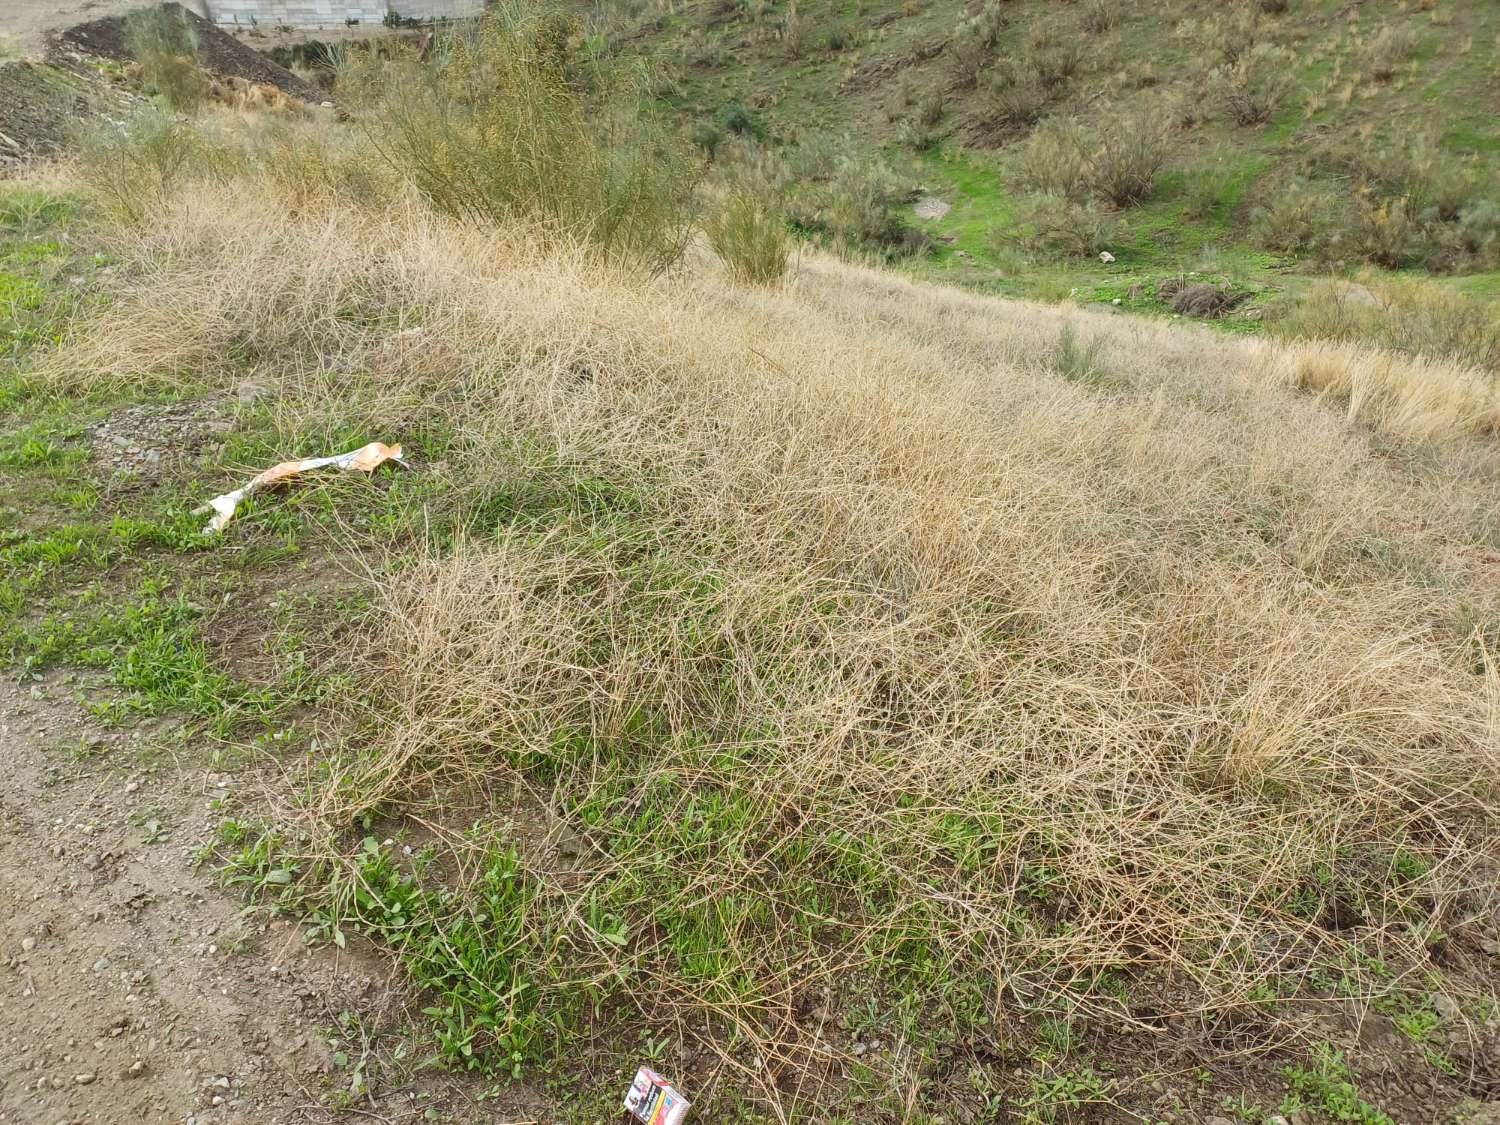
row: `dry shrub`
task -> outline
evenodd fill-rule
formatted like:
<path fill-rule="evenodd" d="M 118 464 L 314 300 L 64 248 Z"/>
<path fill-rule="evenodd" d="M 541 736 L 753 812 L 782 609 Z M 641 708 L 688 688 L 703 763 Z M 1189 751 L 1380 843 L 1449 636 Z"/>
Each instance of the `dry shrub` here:
<path fill-rule="evenodd" d="M 985 129 L 993 131 L 1032 125 L 1041 119 L 1049 103 L 1051 95 L 1030 70 L 1011 66 L 995 67 L 986 77 L 979 94 L 977 112 L 979 121 Z"/>
<path fill-rule="evenodd" d="M 1400 66 L 1409 59 L 1416 49 L 1417 39 L 1415 30 L 1407 25 L 1393 25 L 1386 23 L 1368 40 L 1362 45 L 1360 51 L 1365 71 L 1372 80 L 1378 83 L 1388 83 L 1393 79 Z"/>
<path fill-rule="evenodd" d="M 1079 201 L 1059 195 L 1041 195 L 1024 200 L 1017 226 L 1003 232 L 1003 241 L 1018 243 L 1028 251 L 1047 257 L 1058 256 L 1079 259 L 1094 258 L 1110 246 L 1117 224 L 1113 215 L 1093 201 Z"/>
<path fill-rule="evenodd" d="M 1274 187 L 1272 196 L 1255 212 L 1253 223 L 1258 242 L 1267 248 L 1317 261 L 1328 261 L 1337 256 L 1340 223 L 1348 205 L 1340 200 L 1328 189 L 1302 180 L 1293 181 Z"/>
<path fill-rule="evenodd" d="M 132 11 L 125 17 L 125 36 L 127 48 L 140 66 L 142 78 L 174 112 L 194 112 L 202 105 L 208 90 L 208 80 L 196 61 L 196 36 L 184 10 L 176 4 L 161 4 Z"/>
<path fill-rule="evenodd" d="M 1116 5 L 1106 0 L 1085 0 L 1081 17 L 1081 24 L 1084 30 L 1092 34 L 1102 34 L 1112 29 L 1118 21 L 1118 13 Z"/>
<path fill-rule="evenodd" d="M 457 33 L 424 61 L 411 51 L 388 58 L 374 50 L 354 53 L 340 77 L 340 90 L 372 146 L 440 210 L 473 221 L 524 221 L 544 240 L 587 242 L 606 257 L 659 269 L 681 257 L 691 226 L 689 200 L 699 168 L 688 144 L 647 116 L 640 73 L 606 65 L 579 49 L 577 25 L 558 11 L 532 6 L 528 0 L 503 0 L 472 33 Z"/>
<path fill-rule="evenodd" d="M 1217 67 L 1209 76 L 1208 97 L 1225 117 L 1241 125 L 1255 125 L 1268 121 L 1284 103 L 1297 84 L 1296 61 L 1292 53 L 1268 44 L 1259 44 L 1233 62 Z"/>
<path fill-rule="evenodd" d="M 1125 115 L 1100 131 L 1092 162 L 1093 191 L 1104 199 L 1121 208 L 1148 200 L 1155 189 L 1157 178 L 1166 160 L 1167 146 L 1164 126 L 1158 121 L 1144 115 Z"/>
<path fill-rule="evenodd" d="M 1090 150 L 1092 139 L 1076 119 L 1053 117 L 1042 122 L 1020 147 L 1016 155 L 1016 178 L 1020 185 L 1034 192 L 1080 200 L 1091 194 L 1092 184 Z"/>
<path fill-rule="evenodd" d="M 976 14 L 960 19 L 947 46 L 947 53 L 952 63 L 956 79 L 963 85 L 975 85 L 980 74 L 992 61 L 1006 19 L 998 0 L 988 0 Z"/>
<path fill-rule="evenodd" d="M 1041 124 L 1021 148 L 1017 158 L 1018 180 L 1030 190 L 1080 200 L 1092 195 L 1121 207 L 1141 202 L 1151 195 L 1168 152 L 1164 128 L 1158 121 L 1143 115 L 1128 115 L 1090 131 L 1072 119 L 1050 119 Z"/>
<path fill-rule="evenodd" d="M 1279 334 L 1289 337 L 1355 342 L 1418 356 L 1461 363 L 1500 374 L 1500 315 L 1488 304 L 1452 290 L 1439 283 L 1415 279 L 1378 279 L 1367 277 L 1359 284 L 1331 280 L 1315 285 L 1307 294 L 1285 306 L 1271 323 Z M 1483 407 L 1471 407 L 1465 413 L 1483 412 Z M 1483 396 L 1483 401 L 1493 401 L 1493 393 Z"/>
<path fill-rule="evenodd" d="M 721 208 L 705 222 L 706 234 L 714 251 L 726 265 L 732 277 L 748 284 L 766 285 L 779 282 L 785 274 L 790 255 L 790 239 L 782 214 L 758 193 L 746 188 L 731 189 Z"/>
<path fill-rule="evenodd" d="M 1465 897 L 1497 860 L 1496 673 L 1436 627 L 1459 596 L 1494 602 L 1445 551 L 1473 513 L 1494 508 L 1495 452 L 1486 445 L 1411 479 L 1319 399 L 1287 393 L 1337 362 L 1351 414 L 1370 425 L 1441 440 L 1479 427 L 1467 372 L 1331 344 L 1279 346 L 982 298 L 810 256 L 796 292 L 726 290 L 713 272 L 641 282 L 577 253 L 545 253 L 526 232 L 461 225 L 418 208 L 293 208 L 257 182 L 187 195 L 121 244 L 132 289 L 51 359 L 43 377 L 73 388 L 147 379 L 230 387 L 248 364 L 275 388 L 289 446 L 327 424 L 406 436 L 452 433 L 431 515 L 471 527 L 461 545 L 391 572 L 363 637 L 360 681 L 322 733 L 308 807 L 331 833 L 365 811 L 441 819 L 459 781 L 514 792 L 577 832 L 589 862 L 559 871 L 534 834 L 516 834 L 536 894 L 522 924 L 551 952 L 542 990 L 585 981 L 597 1011 L 687 1034 L 780 1114 L 840 1097 L 823 1079 L 837 1049 L 798 1019 L 809 1004 L 873 995 L 911 999 L 898 1032 L 916 1053 L 984 1035 L 1019 1012 L 1082 1011 L 1120 1027 L 1117 1002 L 1094 986 L 1107 971 L 1148 996 L 1170 974 L 1173 1012 L 1260 1011 L 1330 964 L 1358 976 L 1372 954 L 1397 971 L 1429 964 L 1423 934 L 1463 926 Z M 1102 396 L 1059 375 L 1056 348 L 1067 323 L 1098 346 L 1127 395 Z M 1371 538 L 1396 544 L 1445 576 L 1431 585 L 1358 552 Z M 411 310 L 421 310 L 424 344 L 399 364 L 385 358 Z M 895 1051 L 862 1063 L 897 1083 Z"/>
<path fill-rule="evenodd" d="M 227 151 L 216 134 L 171 116 L 153 110 L 134 113 L 119 123 L 105 118 L 89 125 L 79 136 L 77 147 L 83 179 L 107 216 L 121 222 L 142 222 L 187 181 L 211 177 L 223 169 Z"/>

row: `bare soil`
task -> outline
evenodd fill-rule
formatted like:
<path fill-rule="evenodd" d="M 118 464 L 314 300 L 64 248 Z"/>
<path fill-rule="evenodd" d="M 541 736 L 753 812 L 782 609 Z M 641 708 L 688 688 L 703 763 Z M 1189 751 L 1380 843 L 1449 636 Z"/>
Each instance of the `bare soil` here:
<path fill-rule="evenodd" d="M 318 104 L 324 95 L 291 72 L 188 9 L 182 10 L 195 35 L 197 61 L 209 74 L 220 77 L 239 78 L 251 83 L 275 86 L 289 96 Z M 67 27 L 57 37 L 57 49 L 124 62 L 135 61 L 126 41 L 124 16 L 112 15 Z M 178 4 L 163 4 L 166 9 L 180 9 Z"/>
<path fill-rule="evenodd" d="M 31 685 L 0 680 L 0 1031 L 0 1122 L 195 1123 L 329 1121 L 337 1109 L 389 1121 L 420 1119 L 429 1109 L 448 1121 L 500 1121 L 489 1108 L 481 1110 L 460 1080 L 433 1071 L 415 1075 L 392 1067 L 387 1053 L 412 1011 L 389 959 L 367 949 L 309 948 L 292 922 L 247 913 L 192 858 L 236 800 L 237 778 L 201 764 L 157 761 L 149 749 L 163 728 L 108 729 L 90 719 L 76 700 L 83 687 L 70 675 Z M 362 1060 L 370 1089 L 351 1092 L 350 1071 Z"/>

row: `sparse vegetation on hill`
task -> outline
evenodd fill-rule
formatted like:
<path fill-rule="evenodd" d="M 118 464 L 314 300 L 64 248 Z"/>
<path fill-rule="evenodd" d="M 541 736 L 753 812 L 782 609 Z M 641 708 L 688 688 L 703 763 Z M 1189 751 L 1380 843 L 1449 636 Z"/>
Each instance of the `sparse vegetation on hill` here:
<path fill-rule="evenodd" d="M 797 18 L 840 30 L 823 49 L 788 59 L 775 46 L 776 4 L 662 4 L 639 0 L 602 16 L 602 37 L 629 52 L 652 51 L 670 67 L 662 100 L 693 119 L 710 118 L 726 105 L 753 106 L 761 143 L 792 154 L 830 134 L 846 134 L 852 150 L 955 204 L 943 218 L 922 220 L 908 210 L 912 197 L 887 199 L 891 222 L 917 226 L 930 238 L 905 243 L 923 252 L 918 269 L 1000 292 L 1054 299 L 1073 290 L 1091 300 L 1123 299 L 1142 312 L 1162 307 L 1128 297 L 1134 286 L 1153 291 L 1164 276 L 1226 274 L 1256 293 L 1301 292 L 1301 275 L 1354 272 L 1366 267 L 1464 274 L 1500 270 L 1500 131 L 1491 105 L 1500 14 L 1487 6 L 1448 2 L 1341 5 L 1325 0 L 1152 5 L 934 0 L 801 3 Z M 1101 229 L 1109 231 L 1110 269 L 1080 261 L 1077 248 L 1095 242 Z M 1028 195 L 1036 191 L 1101 201 L 1094 208 L 1048 206 Z M 1037 172 L 1038 159 L 1070 163 L 1064 182 Z M 816 172 L 793 175 L 792 195 L 820 190 Z M 1256 300 L 1229 322 L 1252 328 L 1264 303 Z M 1040 225 L 1057 234 L 1027 237 Z"/>
<path fill-rule="evenodd" d="M 1469 1113 L 1500 1065 L 1494 1003 L 1500 816 L 1497 390 L 1490 325 L 1438 283 L 1337 282 L 1275 321 L 1285 340 L 996 299 L 850 262 L 860 247 L 901 254 L 920 242 L 890 204 L 911 186 L 855 141 L 760 143 L 757 111 L 714 113 L 716 184 L 690 201 L 698 156 L 573 22 L 517 6 L 431 53 L 352 59 L 341 92 L 347 114 L 257 118 L 209 108 L 192 120 L 145 111 L 65 171 L 0 196 L 0 497 L 27 527 L 0 540 L 0 647 L 26 676 L 66 664 L 110 670 L 110 716 L 179 714 L 268 781 L 224 813 L 202 855 L 256 912 L 292 918 L 309 940 L 380 950 L 423 993 L 411 1056 L 546 1091 L 558 1120 L 595 1121 L 617 1111 L 620 1077 L 644 1058 L 669 1069 L 712 1122 L 1268 1121 L 1275 1112 L 1380 1122 Z M 1118 134 L 1084 113 L 1051 116 L 1005 157 L 1025 179 L 1026 234 L 986 252 L 1093 257 L 1179 174 L 1164 118 Z M 408 466 L 374 485 L 335 478 L 251 500 L 224 535 L 203 536 L 188 509 L 252 466 L 371 441 L 400 440 Z M 99 421 L 180 402 L 232 404 L 222 443 L 113 477 L 91 435 Z M 779 56 L 843 58 L 870 41 L 858 13 L 830 29 L 802 10 L 751 6 L 724 13 Z M 308 600 L 295 628 L 240 615 L 277 659 L 251 683 L 230 647 L 206 638 L 201 605 L 251 605 L 267 590 Z M 1261 3 L 1178 30 L 1231 68 L 1280 40 Z M 1001 53 L 1024 5 L 973 11 L 931 65 L 983 75 L 963 51 Z M 1097 61 L 1042 24 L 1033 80 L 1058 98 Z M 1137 299 L 1234 311 L 1247 292 L 1183 275 Z M 1137 13 L 1080 3 L 1058 9 L 1102 36 L 1130 27 Z M 369 1048 L 336 1092 L 366 1095 L 379 1069 Z M 793 227 L 839 251 L 790 254 L 781 205 Z M 1371 44 L 1393 84 L 1414 56 Z M 1246 184 L 1211 168 L 1218 205 Z"/>

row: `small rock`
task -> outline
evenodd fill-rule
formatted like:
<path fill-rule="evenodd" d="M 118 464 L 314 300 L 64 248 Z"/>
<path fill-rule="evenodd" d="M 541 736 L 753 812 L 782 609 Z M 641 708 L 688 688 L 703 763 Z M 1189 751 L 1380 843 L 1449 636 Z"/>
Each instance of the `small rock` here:
<path fill-rule="evenodd" d="M 94 1082 L 96 1075 L 93 1073 L 81 1073 L 74 1076 L 75 1082 L 79 1085 L 88 1085 Z"/>
<path fill-rule="evenodd" d="M 122 1073 L 121 1077 L 124 1079 L 131 1079 L 138 1078 L 144 1075 L 146 1071 L 146 1064 L 141 1060 L 136 1060 L 127 1068 Z"/>
<path fill-rule="evenodd" d="M 136 781 L 130 781 L 124 787 L 124 792 L 128 795 L 136 793 L 141 787 L 140 782 Z"/>
<path fill-rule="evenodd" d="M 37 942 L 35 937 L 28 936 L 22 939 L 21 944 L 22 951 L 29 953 L 35 949 Z"/>
<path fill-rule="evenodd" d="M 1445 1020 L 1452 1021 L 1460 1018 L 1462 1011 L 1460 1005 L 1450 997 L 1441 992 L 1432 992 L 1429 996 L 1430 1001 L 1440 1017 Z"/>

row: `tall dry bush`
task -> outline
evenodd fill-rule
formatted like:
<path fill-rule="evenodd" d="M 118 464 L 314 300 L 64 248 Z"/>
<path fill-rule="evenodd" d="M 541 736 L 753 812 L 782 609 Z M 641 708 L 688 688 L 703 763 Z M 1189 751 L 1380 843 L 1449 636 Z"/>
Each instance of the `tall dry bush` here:
<path fill-rule="evenodd" d="M 208 93 L 207 77 L 198 64 L 196 34 L 185 11 L 176 4 L 160 4 L 131 11 L 125 18 L 125 38 L 127 49 L 140 66 L 143 80 L 161 97 L 167 108 L 175 112 L 192 113 L 200 107 Z"/>
<path fill-rule="evenodd" d="M 1124 208 L 1149 198 L 1168 155 L 1164 124 L 1144 114 L 1131 114 L 1110 122 L 1100 122 L 1090 129 L 1073 119 L 1051 118 L 1039 125 L 1019 150 L 1014 160 L 1019 183 L 1032 191 L 1081 201 L 1091 196 Z"/>
<path fill-rule="evenodd" d="M 608 259 L 661 269 L 680 258 L 691 232 L 691 195 L 700 167 L 687 142 L 661 126 L 644 110 L 643 74 L 604 63 L 584 51 L 575 22 L 557 11 L 519 0 L 505 0 L 492 8 L 475 32 L 451 36 L 425 61 L 406 51 L 389 58 L 374 50 L 352 53 L 340 77 L 341 93 L 372 146 L 440 211 L 471 220 L 528 223 L 545 242 L 578 241 L 594 247 Z"/>
<path fill-rule="evenodd" d="M 1289 51 L 1262 42 L 1235 59 L 1216 68 L 1209 74 L 1207 96 L 1223 116 L 1239 125 L 1250 126 L 1265 123 L 1283 106 L 1297 85 L 1296 59 Z"/>
<path fill-rule="evenodd" d="M 791 252 L 790 234 L 780 210 L 762 193 L 745 186 L 736 186 L 729 191 L 727 197 L 705 223 L 705 229 L 710 245 L 735 279 L 748 284 L 767 285 L 780 282 L 786 272 Z"/>

